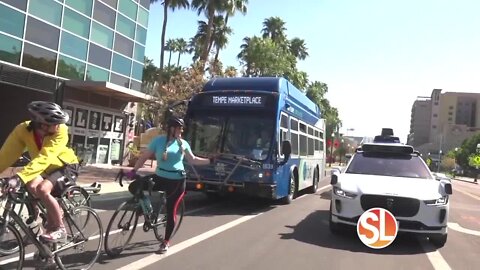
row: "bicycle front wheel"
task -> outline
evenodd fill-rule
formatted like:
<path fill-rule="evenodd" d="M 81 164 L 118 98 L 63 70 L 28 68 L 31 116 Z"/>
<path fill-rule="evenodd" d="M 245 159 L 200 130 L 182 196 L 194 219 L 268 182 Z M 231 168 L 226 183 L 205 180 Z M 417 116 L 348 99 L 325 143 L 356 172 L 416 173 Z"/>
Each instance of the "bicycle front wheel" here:
<path fill-rule="evenodd" d="M 105 252 L 111 257 L 115 257 L 119 255 L 126 247 L 129 243 L 136 229 L 139 217 L 137 214 L 138 204 L 132 201 L 129 201 L 122 203 L 112 216 L 107 227 L 105 238 Z"/>
<path fill-rule="evenodd" d="M 19 232 L 12 223 L 5 224 L 2 220 L 0 223 L 0 230 L 2 230 L 0 241 L 0 249 L 9 251 L 14 250 L 17 252 L 10 252 L 6 254 L 1 254 L 0 259 L 0 269 L 11 270 L 19 270 L 23 268 L 23 264 L 25 255 L 25 250 L 22 238 Z"/>
<path fill-rule="evenodd" d="M 57 244 L 56 252 L 54 252 L 56 264 L 62 269 L 80 269 L 84 270 L 89 269 L 95 264 L 100 254 L 104 236 L 101 221 L 97 213 L 92 208 L 84 206 L 79 206 L 73 208 L 66 212 L 64 220 L 67 233 L 67 240 L 66 244 Z"/>
<path fill-rule="evenodd" d="M 165 229 L 167 220 L 166 211 L 166 207 L 165 205 L 160 208 L 159 214 L 154 226 L 154 233 L 157 240 L 160 241 L 164 240 L 165 234 Z M 185 210 L 184 200 L 182 199 L 178 206 L 177 211 L 175 214 L 175 226 L 171 236 L 170 238 L 171 240 L 178 230 L 182 222 Z"/>

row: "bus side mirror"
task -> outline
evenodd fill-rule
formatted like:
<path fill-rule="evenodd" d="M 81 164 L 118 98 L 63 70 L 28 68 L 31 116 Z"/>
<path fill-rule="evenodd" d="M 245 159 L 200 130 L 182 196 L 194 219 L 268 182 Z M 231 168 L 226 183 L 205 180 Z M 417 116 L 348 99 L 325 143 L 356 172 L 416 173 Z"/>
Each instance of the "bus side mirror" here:
<path fill-rule="evenodd" d="M 287 163 L 290 157 L 291 153 L 291 145 L 290 141 L 284 140 L 286 141 L 282 141 L 281 152 L 282 155 L 284 155 L 284 160 L 279 163 L 280 167 L 281 166 Z"/>

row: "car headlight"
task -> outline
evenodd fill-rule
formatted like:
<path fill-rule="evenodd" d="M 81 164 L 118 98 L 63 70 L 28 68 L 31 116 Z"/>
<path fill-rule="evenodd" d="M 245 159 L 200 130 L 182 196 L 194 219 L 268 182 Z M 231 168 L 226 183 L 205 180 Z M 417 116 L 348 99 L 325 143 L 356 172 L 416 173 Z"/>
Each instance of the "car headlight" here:
<path fill-rule="evenodd" d="M 444 205 L 448 203 L 448 196 L 444 196 L 442 197 L 437 199 L 431 200 L 424 200 L 425 204 L 430 205 Z"/>
<path fill-rule="evenodd" d="M 336 195 L 346 198 L 348 198 L 352 199 L 356 197 L 357 195 L 357 194 L 345 191 L 337 187 L 334 187 L 333 190 Z"/>

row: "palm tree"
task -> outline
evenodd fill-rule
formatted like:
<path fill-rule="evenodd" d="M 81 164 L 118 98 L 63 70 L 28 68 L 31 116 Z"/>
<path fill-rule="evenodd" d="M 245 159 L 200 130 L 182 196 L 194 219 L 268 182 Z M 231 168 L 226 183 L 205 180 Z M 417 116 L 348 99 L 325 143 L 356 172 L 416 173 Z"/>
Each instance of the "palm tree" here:
<path fill-rule="evenodd" d="M 226 77 L 236 77 L 238 72 L 237 73 L 237 69 L 233 66 L 229 66 L 225 69 L 225 73 L 224 71 Z"/>
<path fill-rule="evenodd" d="M 168 66 L 170 66 L 172 53 L 173 52 L 175 51 L 176 44 L 174 39 L 168 39 L 164 48 L 167 51 L 169 51 Z"/>
<path fill-rule="evenodd" d="M 248 0 L 225 0 L 224 3 L 224 11 L 226 12 L 225 19 L 225 26 L 229 25 L 228 24 L 228 21 L 230 16 L 234 16 L 236 12 L 237 11 L 241 12 L 244 16 L 247 12 L 247 8 Z"/>
<path fill-rule="evenodd" d="M 308 50 L 307 48 L 304 40 L 299 38 L 293 38 L 290 42 L 289 46 L 290 50 L 290 51 L 297 59 L 302 60 L 303 60 L 309 55 L 307 51 Z"/>
<path fill-rule="evenodd" d="M 183 8 L 187 9 L 190 5 L 189 0 L 161 0 L 163 1 L 157 0 L 150 0 L 151 3 L 161 2 L 163 4 L 164 8 L 164 13 L 162 29 L 161 40 L 160 49 L 161 47 L 160 60 L 160 76 L 162 75 L 163 68 L 164 62 L 165 40 L 167 23 L 168 19 L 168 10 L 169 8 L 173 11 L 178 8 L 178 9 Z M 161 77 L 160 79 L 162 82 Z"/>
<path fill-rule="evenodd" d="M 275 42 L 280 44 L 281 43 L 285 41 L 286 37 L 285 31 L 287 30 L 285 26 L 285 22 L 279 17 L 272 17 L 265 19 L 263 23 L 263 28 L 261 31 L 263 35 L 263 38 L 270 38 Z"/>
<path fill-rule="evenodd" d="M 200 56 L 200 61 L 202 62 L 202 66 L 205 67 L 205 64 L 208 58 L 209 52 L 209 45 L 211 41 L 215 14 L 216 11 L 221 11 L 224 5 L 224 0 L 192 0 L 191 5 L 193 9 L 197 10 L 198 15 L 204 13 L 208 20 L 206 31 L 205 41 L 202 45 L 202 48 Z"/>
<path fill-rule="evenodd" d="M 245 74 L 250 74 L 251 66 L 250 67 L 250 62 L 244 60 L 247 58 L 247 54 L 250 42 L 251 42 L 252 38 L 249 37 L 245 37 L 243 40 L 243 44 L 240 46 L 241 50 L 237 57 L 240 60 L 242 60 L 246 62 L 246 67 Z M 253 38 L 256 38 L 255 35 Z"/>
<path fill-rule="evenodd" d="M 214 45 L 216 49 L 216 52 L 214 60 L 216 64 L 218 60 L 220 50 L 225 48 L 228 43 L 228 38 L 233 32 L 233 30 L 229 27 L 225 25 L 225 21 L 223 20 L 223 16 L 216 16 L 217 18 L 215 19 L 213 36 L 212 37 L 212 44 L 210 44 L 210 46 Z"/>
<path fill-rule="evenodd" d="M 201 47 L 200 42 L 199 42 L 197 37 L 195 36 L 189 39 L 187 53 L 192 54 L 193 54 L 192 61 L 195 62 L 199 59 L 201 51 L 200 52 Z"/>
<path fill-rule="evenodd" d="M 177 64 L 178 68 L 179 66 L 181 55 L 187 52 L 188 52 L 188 46 L 187 41 L 183 38 L 179 38 L 181 39 L 177 39 L 177 47 L 178 57 Z"/>

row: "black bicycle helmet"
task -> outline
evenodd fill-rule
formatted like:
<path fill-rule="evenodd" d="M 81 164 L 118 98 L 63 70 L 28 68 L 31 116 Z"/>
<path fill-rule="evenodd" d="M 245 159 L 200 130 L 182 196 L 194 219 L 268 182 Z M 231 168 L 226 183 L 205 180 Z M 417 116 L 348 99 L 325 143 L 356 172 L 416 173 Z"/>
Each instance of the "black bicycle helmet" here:
<path fill-rule="evenodd" d="M 171 116 L 168 120 L 167 122 L 167 126 L 170 127 L 182 127 L 184 126 L 184 122 L 183 119 L 180 118 L 175 116 Z"/>
<path fill-rule="evenodd" d="M 63 124 L 69 121 L 69 115 L 65 112 L 62 109 L 58 104 L 52 102 L 40 101 L 32 101 L 28 106 L 28 111 L 30 112 L 32 121 L 44 124 L 50 125 Z"/>

